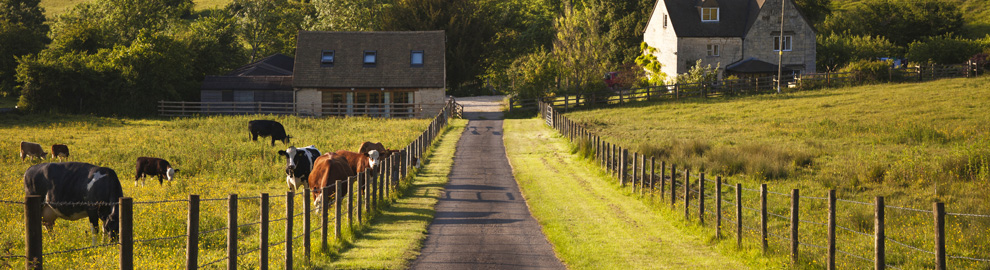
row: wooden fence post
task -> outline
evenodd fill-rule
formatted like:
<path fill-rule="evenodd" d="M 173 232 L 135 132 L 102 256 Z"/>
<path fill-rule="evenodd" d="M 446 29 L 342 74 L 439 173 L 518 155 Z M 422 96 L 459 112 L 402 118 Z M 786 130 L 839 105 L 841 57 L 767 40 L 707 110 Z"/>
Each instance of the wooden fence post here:
<path fill-rule="evenodd" d="M 651 156 L 650 161 L 649 185 L 649 187 L 651 197 L 654 192 L 655 186 L 655 181 L 654 177 L 655 173 L 655 156 Z"/>
<path fill-rule="evenodd" d="M 836 190 L 832 189 L 828 191 L 828 226 L 827 269 L 830 270 L 835 270 L 835 254 L 836 250 L 835 247 L 835 243 L 836 216 Z"/>
<path fill-rule="evenodd" d="M 671 197 L 670 204 L 672 209 L 673 208 L 675 207 L 676 199 L 676 164 L 671 164 L 671 170 L 670 168 L 671 175 L 670 177 L 671 181 L 670 185 L 671 189 L 670 193 Z"/>
<path fill-rule="evenodd" d="M 705 211 L 705 194 L 704 196 L 705 188 L 705 173 L 701 171 L 699 179 L 699 190 L 698 194 L 699 198 L 699 223 L 703 226 L 705 223 L 704 217 Z"/>
<path fill-rule="evenodd" d="M 304 256 L 306 261 L 309 262 L 310 260 L 311 242 L 310 235 L 311 221 L 310 217 L 311 211 L 310 199 L 311 197 L 310 193 L 310 189 L 304 189 L 303 208 L 304 213 L 303 216 L 303 238 Z"/>
<path fill-rule="evenodd" d="M 260 208 L 259 241 L 260 245 L 259 254 L 259 269 L 264 270 L 268 269 L 268 250 L 269 206 L 269 197 L 267 193 L 261 193 L 260 200 Z"/>
<path fill-rule="evenodd" d="M 329 230 L 328 226 L 329 220 L 328 221 L 329 203 L 329 187 L 323 186 L 321 192 L 320 214 L 321 216 L 321 250 L 326 251 L 328 250 L 328 238 Z"/>
<path fill-rule="evenodd" d="M 198 254 L 199 232 L 199 195 L 191 194 L 188 197 L 187 235 L 186 242 L 186 269 L 194 269 L 198 268 Z"/>
<path fill-rule="evenodd" d="M 721 214 L 722 205 L 721 200 L 722 202 L 722 183 L 721 176 L 716 176 L 716 190 L 715 194 L 716 196 L 715 200 L 716 208 L 716 238 L 721 238 L 721 234 L 722 212 Z"/>
<path fill-rule="evenodd" d="M 880 270 L 885 269 L 885 244 L 884 209 L 884 197 L 882 196 L 875 197 L 875 269 Z"/>
<path fill-rule="evenodd" d="M 660 181 L 660 195 L 662 201 L 665 197 L 666 174 L 666 161 L 661 161 L 661 167 L 659 179 Z"/>
<path fill-rule="evenodd" d="M 406 149 L 404 149 L 399 152 L 401 158 L 399 159 L 400 163 L 399 170 L 399 179 L 403 179 L 406 175 L 407 169 L 406 170 L 407 165 L 412 164 L 410 159 L 409 161 L 407 152 L 408 153 Z"/>
<path fill-rule="evenodd" d="M 42 204 L 44 200 L 42 196 L 38 195 L 27 195 L 25 198 L 24 210 L 25 222 L 25 265 L 27 270 L 36 269 L 43 269 L 43 246 L 42 236 L 43 238 L 41 218 L 42 220 Z"/>
<path fill-rule="evenodd" d="M 737 183 L 735 187 L 736 212 L 736 237 L 737 247 L 741 247 L 742 234 L 743 230 L 742 225 L 742 204 L 741 195 L 742 187 L 741 183 Z"/>
<path fill-rule="evenodd" d="M 685 220 L 690 220 L 689 216 L 690 216 L 689 210 L 690 203 L 689 205 L 690 197 L 689 199 L 690 191 L 690 170 L 685 168 L 684 173 L 684 184 L 683 182 L 684 189 L 683 193 L 685 198 L 684 199 L 684 208 Z"/>
<path fill-rule="evenodd" d="M 355 176 L 349 176 L 346 181 L 347 191 L 347 211 L 348 227 L 352 232 L 354 227 L 353 223 L 354 213 L 354 198 L 353 194 L 354 190 L 353 186 L 355 181 L 354 180 Z"/>
<path fill-rule="evenodd" d="M 624 187 L 625 186 L 626 178 L 627 165 L 628 151 L 627 149 L 622 149 L 621 152 L 619 168 L 619 173 L 620 187 Z"/>
<path fill-rule="evenodd" d="M 373 193 L 371 179 L 368 178 L 368 174 L 363 172 L 364 173 L 359 173 L 361 179 L 364 184 L 363 194 L 363 198 L 362 198 L 364 202 L 363 206 L 365 207 L 364 216 L 364 221 L 370 221 L 371 212 L 373 208 L 372 207 L 372 199 L 371 194 Z"/>
<path fill-rule="evenodd" d="M 762 251 L 764 255 L 768 254 L 768 227 L 767 192 L 767 184 L 761 184 L 760 191 L 761 209 L 760 207 L 761 215 L 761 239 Z"/>
<path fill-rule="evenodd" d="M 227 270 L 237 270 L 237 244 L 238 240 L 237 233 L 237 224 L 238 226 L 237 217 L 237 194 L 229 194 L 228 198 L 227 245 Z"/>
<path fill-rule="evenodd" d="M 119 269 L 123 270 L 134 269 L 133 256 L 133 200 L 129 197 L 120 197 L 118 202 L 119 220 L 118 218 L 119 226 Z"/>
<path fill-rule="evenodd" d="M 343 190 L 343 181 L 339 180 L 336 180 L 334 185 L 335 189 L 334 193 L 335 201 L 334 231 L 335 239 L 340 240 L 342 235 L 341 228 L 342 207 L 341 206 L 342 202 Z"/>
<path fill-rule="evenodd" d="M 791 259 L 793 267 L 797 267 L 799 255 L 799 210 L 800 212 L 799 203 L 799 189 L 793 189 L 791 197 L 791 226 L 790 230 L 791 246 Z"/>
<path fill-rule="evenodd" d="M 284 245 L 285 269 L 293 269 L 293 240 L 294 206 L 294 193 L 290 191 L 291 192 L 286 192 L 286 212 L 285 235 L 285 241 Z"/>
<path fill-rule="evenodd" d="M 648 178 L 647 176 L 646 163 L 646 156 L 644 155 L 640 155 L 641 158 L 640 163 L 640 194 L 644 193 L 648 185 L 647 186 L 647 181 L 651 181 L 652 183 L 652 176 L 651 174 Z M 649 179 L 651 180 L 646 180 Z"/>
<path fill-rule="evenodd" d="M 936 259 L 936 270 L 943 270 L 947 269 L 946 258 L 945 242 L 944 219 L 945 215 L 944 204 L 941 202 L 934 202 L 933 205 L 934 223 L 935 227 Z"/>
<path fill-rule="evenodd" d="M 359 226 L 363 224 L 364 212 L 364 204 L 366 203 L 364 200 L 364 191 L 365 183 L 363 176 L 360 174 L 353 176 L 357 181 L 356 193 L 355 195 L 357 216 L 357 222 Z"/>
<path fill-rule="evenodd" d="M 639 157 L 638 153 L 634 152 L 632 154 L 633 159 L 631 165 L 632 165 L 632 169 L 630 172 L 632 189 L 633 193 L 637 192 L 638 181 L 640 181 L 638 173 L 638 168 L 637 168 Z"/>

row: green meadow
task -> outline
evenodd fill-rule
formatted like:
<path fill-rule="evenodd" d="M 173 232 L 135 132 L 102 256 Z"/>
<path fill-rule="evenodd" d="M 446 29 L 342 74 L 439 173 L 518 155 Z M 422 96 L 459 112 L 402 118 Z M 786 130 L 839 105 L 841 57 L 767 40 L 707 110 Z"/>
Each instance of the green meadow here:
<path fill-rule="evenodd" d="M 28 115 L 6 114 L 0 120 L 0 178 L 5 183 L 0 190 L 0 201 L 24 201 L 23 173 L 29 166 L 50 160 L 21 160 L 18 151 L 19 141 L 37 142 L 47 148 L 56 143 L 67 144 L 71 150 L 69 160 L 90 163 L 114 169 L 120 178 L 125 196 L 134 198 L 134 240 L 164 238 L 185 235 L 187 209 L 185 201 L 171 201 L 185 199 L 190 194 L 199 194 L 201 199 L 200 231 L 205 232 L 200 239 L 200 265 L 225 257 L 226 200 L 208 201 L 204 199 L 224 199 L 230 194 L 239 194 L 239 225 L 259 221 L 259 193 L 270 193 L 270 220 L 285 218 L 286 192 L 284 161 L 275 152 L 288 147 L 280 142 L 271 147 L 268 140 L 251 141 L 246 122 L 255 119 L 268 119 L 280 121 L 292 137 L 291 145 L 300 146 L 314 145 L 323 152 L 344 149 L 354 151 L 365 141 L 380 141 L 388 148 L 401 148 L 414 140 L 429 124 L 427 119 L 398 120 L 371 118 L 315 118 L 272 116 L 218 116 L 166 119 L 140 119 L 66 115 Z M 135 264 L 145 268 L 175 269 L 184 267 L 185 237 L 149 241 L 138 241 L 135 245 Z M 86 250 L 44 256 L 45 267 L 57 269 L 100 269 L 117 265 L 118 252 L 116 245 Z M 45 233 L 44 252 L 48 253 L 90 246 L 93 241 L 86 218 L 75 221 L 58 220 L 52 233 Z M 0 227 L 7 229 L 0 233 L 1 255 L 23 255 L 23 205 L 0 202 Z M 179 170 L 174 181 L 159 185 L 156 178 L 148 178 L 145 186 L 135 185 L 135 159 L 140 156 L 163 157 Z M 247 254 L 239 257 L 239 264 L 248 268 L 256 268 L 258 263 L 258 225 L 239 227 L 239 251 Z M 269 241 L 274 244 L 285 239 L 284 221 L 271 223 Z M 284 256 L 284 246 L 274 246 L 269 249 L 271 267 L 280 268 Z M 302 265 L 302 238 L 294 241 L 296 265 Z M 317 223 L 314 213 L 314 256 L 320 256 Z M 304 197 L 297 193 L 294 198 L 295 214 L 302 213 Z M 294 236 L 302 233 L 302 216 L 294 216 Z M 23 267 L 23 260 L 8 261 L 15 268 Z M 222 268 L 226 262 L 221 261 L 205 268 Z M 347 237 L 354 233 L 346 230 Z"/>
<path fill-rule="evenodd" d="M 790 198 L 781 195 L 798 188 L 804 197 L 801 201 L 802 219 L 816 223 L 802 223 L 802 242 L 821 246 L 825 244 L 823 227 L 816 224 L 826 222 L 825 202 L 812 197 L 824 197 L 828 189 L 836 189 L 840 199 L 872 203 L 875 196 L 884 196 L 887 205 L 912 209 L 887 208 L 887 237 L 899 243 L 887 241 L 888 265 L 912 268 L 933 268 L 934 256 L 900 245 L 905 244 L 928 251 L 934 251 L 932 215 L 921 211 L 931 210 L 933 201 L 944 202 L 949 213 L 990 214 L 986 195 L 990 190 L 990 78 L 954 79 L 912 84 L 885 84 L 769 95 L 636 103 L 620 107 L 571 111 L 565 115 L 605 140 L 669 163 L 677 164 L 678 168 L 720 176 L 728 183 L 742 183 L 744 188 L 755 189 L 764 182 L 774 194 L 768 197 L 771 214 L 788 215 Z M 950 255 L 990 259 L 990 218 L 951 215 L 946 218 L 947 248 Z M 873 229 L 873 206 L 841 201 L 838 206 L 839 224 L 860 233 L 871 234 Z M 839 248 L 857 256 L 872 258 L 872 238 L 840 229 Z M 824 250 L 803 246 L 805 263 L 820 266 L 824 256 Z M 967 268 L 985 268 L 990 264 L 961 259 L 949 259 L 949 266 Z M 787 236 L 787 220 L 771 217 L 771 233 Z M 743 191 L 744 206 L 759 208 L 759 193 Z M 852 256 L 839 255 L 846 267 L 861 267 L 871 265 Z M 752 227 L 758 226 L 758 214 L 747 210 L 743 215 Z M 733 190 L 728 187 L 722 191 L 728 205 L 734 205 Z M 788 254 L 783 241 L 774 237 L 777 254 Z"/>

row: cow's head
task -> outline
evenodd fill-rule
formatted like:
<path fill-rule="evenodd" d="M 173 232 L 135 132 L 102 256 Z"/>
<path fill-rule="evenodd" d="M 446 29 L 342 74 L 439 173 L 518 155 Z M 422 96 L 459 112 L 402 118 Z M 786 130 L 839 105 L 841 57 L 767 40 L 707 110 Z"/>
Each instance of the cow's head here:
<path fill-rule="evenodd" d="M 293 137 L 289 135 L 286 135 L 282 141 L 285 144 L 290 144 L 290 139 Z"/>
<path fill-rule="evenodd" d="M 119 216 L 118 205 L 113 205 L 109 215 L 105 217 L 103 229 L 104 233 L 110 236 L 111 242 L 115 242 L 119 236 Z"/>
<path fill-rule="evenodd" d="M 179 171 L 170 167 L 168 167 L 166 171 L 166 177 L 168 181 L 172 181 L 174 178 L 175 173 Z"/>
<path fill-rule="evenodd" d="M 364 154 L 368 155 L 370 167 L 372 168 L 377 168 L 379 161 L 380 153 L 376 150 L 371 150 Z"/>
<path fill-rule="evenodd" d="M 297 166 L 295 161 L 297 156 L 302 156 L 303 152 L 291 145 L 288 149 L 279 151 L 278 154 L 286 158 L 286 166 L 285 171 L 288 177 L 294 177 L 294 171 Z"/>

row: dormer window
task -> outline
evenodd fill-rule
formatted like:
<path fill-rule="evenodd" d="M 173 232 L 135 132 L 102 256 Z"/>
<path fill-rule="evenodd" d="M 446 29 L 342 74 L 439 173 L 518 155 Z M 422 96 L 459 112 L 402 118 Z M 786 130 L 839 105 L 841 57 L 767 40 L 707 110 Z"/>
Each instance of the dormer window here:
<path fill-rule="evenodd" d="M 719 20 L 719 9 L 717 8 L 701 8 L 702 14 L 702 22 L 718 22 Z"/>
<path fill-rule="evenodd" d="M 418 51 L 411 51 L 410 59 L 410 63 L 411 67 L 422 67 L 423 65 L 423 56 L 424 52 L 420 50 Z"/>
<path fill-rule="evenodd" d="M 377 62 L 377 52 L 375 51 L 364 51 L 363 63 L 365 67 L 375 67 Z"/>
<path fill-rule="evenodd" d="M 333 50 L 323 50 L 321 56 L 321 66 L 328 67 L 332 67 L 334 63 L 335 59 L 335 51 Z"/>

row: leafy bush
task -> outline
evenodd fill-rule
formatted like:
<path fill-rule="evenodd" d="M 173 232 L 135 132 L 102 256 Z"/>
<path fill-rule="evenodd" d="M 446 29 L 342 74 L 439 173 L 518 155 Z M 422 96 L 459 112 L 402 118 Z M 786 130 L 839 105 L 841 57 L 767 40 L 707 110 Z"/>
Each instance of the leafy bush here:
<path fill-rule="evenodd" d="M 840 71 L 845 72 L 851 72 L 852 80 L 859 83 L 872 83 L 886 81 L 891 77 L 890 63 L 886 61 L 860 60 L 851 63 Z"/>
<path fill-rule="evenodd" d="M 963 63 L 975 55 L 981 52 L 980 44 L 976 41 L 965 39 L 950 35 L 944 35 L 933 37 L 925 40 L 912 42 L 909 46 L 907 54 L 908 59 L 915 62 L 933 62 L 939 64 L 956 64 Z"/>
<path fill-rule="evenodd" d="M 862 36 L 839 34 L 833 33 L 829 35 L 819 35 L 817 39 L 817 69 L 824 71 L 833 71 L 845 66 L 850 62 L 861 60 L 874 60 L 883 57 L 890 57 L 902 55 L 901 49 L 882 36 Z"/>

